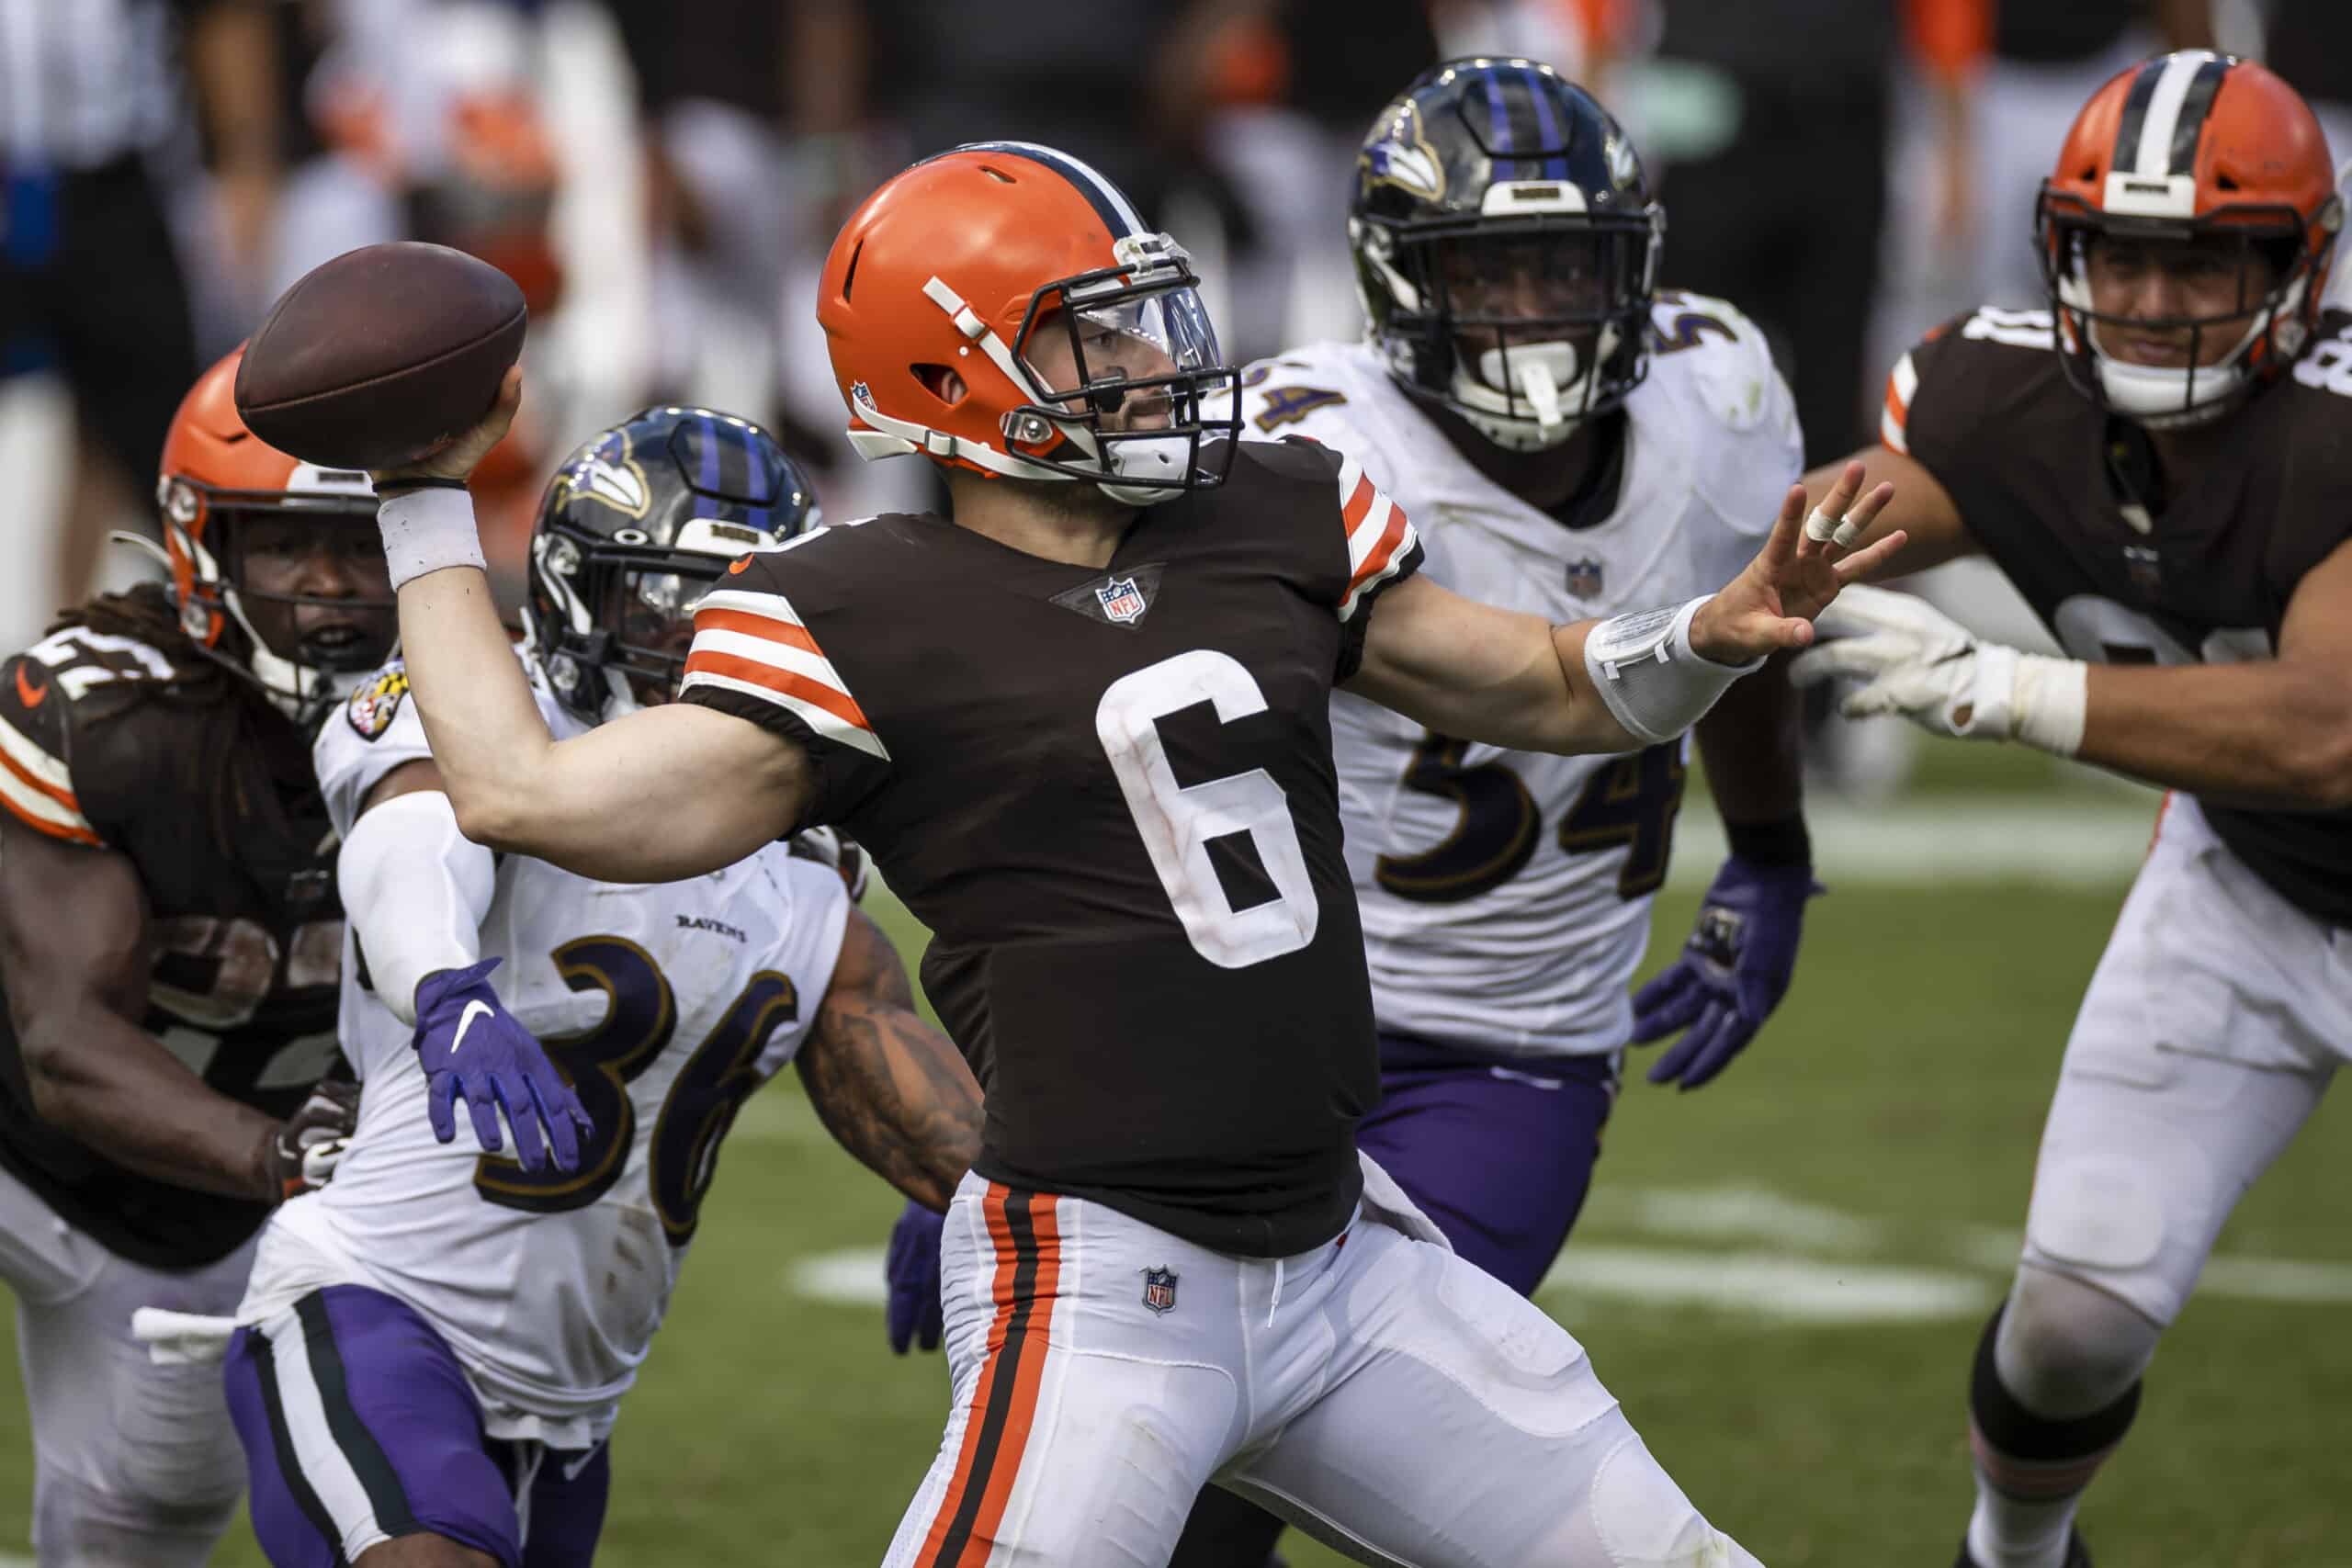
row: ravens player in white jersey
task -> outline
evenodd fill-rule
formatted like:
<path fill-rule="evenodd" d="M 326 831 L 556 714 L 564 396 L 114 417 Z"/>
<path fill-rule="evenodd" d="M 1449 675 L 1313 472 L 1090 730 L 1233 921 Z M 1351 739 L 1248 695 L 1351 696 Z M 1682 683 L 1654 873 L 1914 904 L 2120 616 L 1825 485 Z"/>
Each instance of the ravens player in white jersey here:
<path fill-rule="evenodd" d="M 1161 1564 L 1204 1483 L 1240 1490 L 1367 1561 L 1546 1565 L 1754 1562 L 1699 1513 L 1644 1447 L 1574 1339 L 1515 1292 L 1460 1257 L 1352 1141 L 1379 1089 L 1363 934 L 1344 863 L 1329 694 L 1343 682 L 1448 734 L 1533 751 L 1630 751 L 1672 739 L 1767 654 L 1810 641 L 1811 620 L 1875 554 L 1847 555 L 1830 534 L 1876 514 L 1858 468 L 1812 533 L 1793 486 L 1759 555 L 1712 596 L 1566 626 L 1462 599 L 1423 577 L 1413 523 L 1353 462 L 1317 444 L 1240 441 L 1204 404 L 1231 388 L 1187 257 L 1092 169 L 1049 147 L 983 142 L 926 159 L 887 182 L 845 223 L 817 294 L 854 440 L 871 456 L 924 453 L 942 466 L 955 516 L 883 515 L 745 558 L 702 604 L 681 701 L 554 739 L 499 641 L 461 476 L 520 402 L 519 372 L 484 424 L 415 468 L 378 476 L 412 681 L 458 820 L 481 840 L 595 875 L 673 879 L 710 870 L 809 823 L 844 825 L 934 936 L 924 985 L 987 1090 L 980 1156 L 951 1204 L 942 1252 L 953 1406 L 943 1442 L 887 1556 L 897 1564 Z"/>
<path fill-rule="evenodd" d="M 1430 577 L 1466 597 L 1563 621 L 1686 598 L 1737 573 L 1803 464 L 1794 408 L 1759 331 L 1724 301 L 1654 289 L 1666 223 L 1626 134 L 1599 103 L 1544 64 L 1485 57 L 1433 66 L 1380 112 L 1359 156 L 1349 231 L 1370 331 L 1363 341 L 1309 344 L 1252 367 L 1242 376 L 1244 424 L 1252 434 L 1309 436 L 1352 457 L 1416 522 Z M 1732 846 L 1683 954 L 1634 1000 L 1627 987 L 1647 945 L 1651 898 L 1664 879 L 1689 759 L 1683 736 L 1623 757 L 1560 756 L 1475 743 L 1344 691 L 1332 698 L 1333 751 L 1379 1029 L 1383 1100 L 1358 1127 L 1358 1140 L 1472 1262 L 1531 1294 L 1556 1258 L 1588 1192 L 1625 1046 L 1688 1030 L 1651 1068 L 1652 1083 L 1706 1084 L 1752 1039 L 1791 983 L 1812 874 L 1801 799 L 1795 697 L 1779 660 L 1730 691 L 1692 731 Z M 1261 1562 L 1280 1524 L 1212 1489 L 1173 1560 L 1179 1568 Z"/>
<path fill-rule="evenodd" d="M 1978 310 L 1934 333 L 1894 367 L 1872 470 L 1901 487 L 1888 515 L 1911 534 L 1894 570 L 1982 552 L 2024 593 L 2069 657 L 2043 657 L 1982 643 L 1917 600 L 1870 590 L 1838 612 L 1843 637 L 1798 660 L 1799 677 L 1858 676 L 1848 713 L 1901 713 L 1938 733 L 2022 742 L 2172 788 L 2156 836 L 2079 1010 L 2043 1133 L 2016 1284 L 1981 1338 L 1968 1393 L 1978 1491 L 1960 1561 L 1982 1568 L 2083 1568 L 2089 1556 L 2073 1525 L 2078 1497 L 2133 1421 L 2143 1372 L 2235 1203 L 2302 1125 L 2352 1045 L 2352 315 L 2322 305 L 2345 213 L 2331 152 L 2309 106 L 2263 65 L 2199 51 L 2144 62 L 2106 83 L 2081 111 L 2038 198 L 2037 232 L 2050 298 L 2046 311 Z"/>
<path fill-rule="evenodd" d="M 772 842 L 708 874 L 657 886 L 611 886 L 519 855 L 503 859 L 460 837 L 398 661 L 361 687 L 322 729 L 314 751 L 353 910 L 339 1029 L 364 1087 L 357 1125 L 334 1186 L 281 1208 L 266 1227 L 226 1368 L 259 1540 L 277 1568 L 450 1564 L 584 1568 L 594 1555 L 610 1476 L 609 1435 L 677 1282 L 729 1126 L 746 1100 L 788 1062 L 797 1064 L 819 1116 L 847 1147 L 910 1196 L 944 1207 L 978 1150 L 978 1090 L 954 1046 L 913 1012 L 906 972 L 831 864 Z M 531 544 L 529 622 L 521 662 L 546 725 L 564 736 L 674 695 L 692 631 L 691 603 L 744 550 L 772 550 L 800 533 L 813 505 L 806 482 L 771 437 L 748 423 L 705 409 L 650 409 L 582 447 L 551 481 Z M 455 1069 L 542 1042 L 589 1113 L 576 1169 L 535 1171 L 450 1141 L 447 1106 L 436 1141 L 412 1038 L 455 1005 Z"/>

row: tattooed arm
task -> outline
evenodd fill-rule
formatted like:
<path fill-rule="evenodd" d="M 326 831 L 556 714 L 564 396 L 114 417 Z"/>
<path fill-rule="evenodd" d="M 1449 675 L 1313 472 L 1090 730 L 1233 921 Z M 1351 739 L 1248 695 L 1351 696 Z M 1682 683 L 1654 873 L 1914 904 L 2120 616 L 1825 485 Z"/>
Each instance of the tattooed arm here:
<path fill-rule="evenodd" d="M 934 1211 L 945 1210 L 956 1185 L 979 1152 L 981 1093 L 954 1043 L 917 1014 L 906 970 L 888 941 L 868 918 L 853 908 L 834 973 L 814 1027 L 796 1058 L 804 1086 L 821 1121 L 840 1144 L 900 1191 Z"/>

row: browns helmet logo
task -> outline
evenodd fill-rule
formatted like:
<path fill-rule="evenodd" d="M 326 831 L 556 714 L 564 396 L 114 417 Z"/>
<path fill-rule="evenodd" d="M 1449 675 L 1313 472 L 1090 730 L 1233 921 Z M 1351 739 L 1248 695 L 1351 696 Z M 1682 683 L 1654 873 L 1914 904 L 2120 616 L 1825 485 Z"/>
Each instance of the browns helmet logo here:
<path fill-rule="evenodd" d="M 353 729 L 363 739 L 371 741 L 380 737 L 390 727 L 411 686 L 403 664 L 394 664 L 355 690 L 346 705 L 346 717 Z"/>

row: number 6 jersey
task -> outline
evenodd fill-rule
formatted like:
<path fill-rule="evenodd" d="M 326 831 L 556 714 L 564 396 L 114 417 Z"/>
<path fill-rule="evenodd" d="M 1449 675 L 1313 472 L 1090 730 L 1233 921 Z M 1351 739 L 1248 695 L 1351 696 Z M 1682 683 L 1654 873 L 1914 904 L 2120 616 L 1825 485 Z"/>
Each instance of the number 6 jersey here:
<path fill-rule="evenodd" d="M 598 883 L 524 856 L 501 857 L 479 951 L 504 960 L 490 978 L 501 999 L 568 1075 L 594 1123 L 575 1172 L 526 1173 L 508 1156 L 482 1155 L 463 1112 L 454 1144 L 436 1143 L 426 1115 L 427 1084 L 412 1051 L 412 1032 L 373 994 L 355 940 L 342 994 L 342 1038 L 363 1082 L 362 1114 L 350 1149 L 328 1187 L 282 1207 L 266 1230 L 245 1315 L 271 1297 L 345 1279 L 382 1290 L 414 1305 L 448 1341 L 482 1399 L 494 1436 L 538 1437 L 571 1448 L 604 1436 L 663 1314 L 736 1110 L 796 1054 L 829 986 L 846 923 L 847 896 L 836 873 L 775 844 L 722 871 L 680 883 L 645 886 Z M 325 721 L 313 753 L 334 821 L 347 830 L 373 784 L 401 763 L 430 753 L 397 661 Z M 559 738 L 581 732 L 532 671 L 543 715 Z"/>
<path fill-rule="evenodd" d="M 1352 1130 L 1378 1092 L 1360 926 L 1344 864 L 1328 718 L 1331 687 L 1355 670 L 1375 595 L 1419 565 L 1413 528 L 1351 462 L 1316 444 L 1241 443 L 1226 484 L 1141 511 L 1103 570 L 1045 560 L 933 516 L 891 515 L 823 530 L 741 563 L 699 609 L 684 696 L 769 728 L 807 748 L 819 786 L 806 824 L 837 821 L 869 850 L 893 889 L 937 936 L 922 967 L 925 987 L 986 1091 L 981 1175 L 1018 1188 L 1088 1197 L 1209 1247 L 1249 1256 L 1286 1256 L 1327 1241 L 1349 1221 L 1361 1186 Z"/>

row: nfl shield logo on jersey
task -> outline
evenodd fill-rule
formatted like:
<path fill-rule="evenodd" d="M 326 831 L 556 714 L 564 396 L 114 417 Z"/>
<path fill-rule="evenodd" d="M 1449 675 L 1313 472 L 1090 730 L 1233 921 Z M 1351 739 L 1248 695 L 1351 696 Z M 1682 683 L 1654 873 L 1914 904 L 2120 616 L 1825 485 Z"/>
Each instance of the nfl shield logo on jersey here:
<path fill-rule="evenodd" d="M 1115 577 L 1095 590 L 1104 614 L 1113 624 L 1128 624 L 1140 617 L 1148 607 L 1146 599 L 1133 576 L 1122 578 Z"/>
<path fill-rule="evenodd" d="M 1141 1270 L 1144 1280 L 1142 1297 L 1143 1304 L 1156 1314 L 1163 1315 L 1173 1310 L 1176 1303 L 1178 1274 L 1164 1268 L 1153 1269 L 1148 1268 Z"/>
<path fill-rule="evenodd" d="M 1581 558 L 1567 564 L 1566 570 L 1566 586 L 1572 595 L 1585 599 L 1598 598 L 1603 591 L 1603 563 L 1592 558 Z"/>

